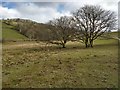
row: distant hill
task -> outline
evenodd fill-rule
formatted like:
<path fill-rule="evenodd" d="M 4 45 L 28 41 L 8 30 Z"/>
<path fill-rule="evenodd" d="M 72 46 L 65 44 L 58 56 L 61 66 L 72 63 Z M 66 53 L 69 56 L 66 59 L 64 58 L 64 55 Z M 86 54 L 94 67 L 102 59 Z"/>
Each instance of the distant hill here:
<path fill-rule="evenodd" d="M 21 34 L 13 28 L 15 27 L 13 26 L 5 24 L 7 23 L 2 23 L 2 39 L 5 40 L 23 40 L 27 39 L 27 37 Z"/>
<path fill-rule="evenodd" d="M 39 23 L 32 21 L 33 20 L 22 19 L 16 18 L 18 19 L 12 19 L 2 20 L 3 28 L 2 26 L 3 32 L 3 39 L 33 39 L 46 40 L 46 39 L 48 36 L 48 30 L 49 32 L 48 26 L 47 24 Z"/>

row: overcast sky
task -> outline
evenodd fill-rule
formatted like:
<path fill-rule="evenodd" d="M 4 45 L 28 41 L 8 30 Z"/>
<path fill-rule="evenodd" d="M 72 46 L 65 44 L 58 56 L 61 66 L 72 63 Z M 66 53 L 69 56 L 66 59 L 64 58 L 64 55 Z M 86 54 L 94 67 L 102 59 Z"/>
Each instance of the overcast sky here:
<path fill-rule="evenodd" d="M 118 11 L 118 4 L 119 0 L 80 0 L 77 2 L 73 1 L 69 2 L 66 2 L 65 0 L 61 2 L 60 0 L 60 2 L 57 0 L 57 2 L 52 2 L 54 1 L 50 2 L 23 2 L 22 1 L 26 1 L 24 0 L 20 1 L 22 2 L 16 2 L 15 0 L 10 0 L 12 1 L 5 0 L 7 1 L 2 2 L 2 4 L 0 4 L 0 15 L 2 15 L 2 17 L 0 17 L 1 18 L 17 18 L 30 19 L 34 21 L 36 21 L 42 23 L 48 22 L 50 20 L 54 18 L 59 18 L 57 17 L 63 16 L 65 15 L 70 16 L 72 11 L 77 9 L 87 4 L 88 5 L 99 5 L 103 8 L 107 10 L 110 10 L 116 12 L 117 15 Z"/>

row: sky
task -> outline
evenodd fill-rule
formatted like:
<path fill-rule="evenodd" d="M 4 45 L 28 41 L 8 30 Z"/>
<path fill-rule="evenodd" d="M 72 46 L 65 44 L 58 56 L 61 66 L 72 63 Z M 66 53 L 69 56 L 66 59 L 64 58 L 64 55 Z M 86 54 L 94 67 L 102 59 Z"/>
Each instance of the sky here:
<path fill-rule="evenodd" d="M 118 26 L 120 32 L 120 3 L 119 1 L 118 8 Z"/>
<path fill-rule="evenodd" d="M 34 0 L 30 1 L 32 0 L 27 1 L 29 0 L 19 0 L 19 3 L 18 0 L 4 0 L 4 2 L 3 0 L 1 4 L 0 2 L 0 16 L 1 16 L 0 18 L 17 18 L 28 19 L 41 23 L 45 23 L 55 18 L 59 18 L 61 16 L 71 16 L 71 12 L 72 12 L 77 9 L 85 5 L 99 5 L 103 8 L 107 10 L 110 10 L 116 12 L 117 15 L 118 13 L 118 4 L 119 0 L 80 0 L 74 1 L 76 0 L 72 1 L 72 0 L 68 2 L 68 0 L 56 0 L 56 2 L 53 2 L 53 0 L 36 0 L 38 1 Z"/>

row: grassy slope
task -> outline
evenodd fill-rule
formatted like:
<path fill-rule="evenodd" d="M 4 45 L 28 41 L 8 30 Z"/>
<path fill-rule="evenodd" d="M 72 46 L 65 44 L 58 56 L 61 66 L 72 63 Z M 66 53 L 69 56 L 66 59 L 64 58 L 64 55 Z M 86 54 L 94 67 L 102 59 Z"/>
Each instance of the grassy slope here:
<path fill-rule="evenodd" d="M 2 21 L 0 19 L 0 40 L 2 37 Z"/>
<path fill-rule="evenodd" d="M 45 51 L 45 47 L 41 45 L 43 44 L 38 45 L 34 42 L 12 43 L 10 48 L 10 42 L 9 45 L 3 45 L 3 87 L 23 87 L 21 88 L 30 87 L 39 88 L 44 87 L 48 88 L 49 87 L 73 87 L 71 88 L 77 87 L 81 88 L 86 87 L 90 88 L 91 87 L 117 87 L 118 77 L 117 71 L 118 67 L 117 61 L 118 57 L 118 53 L 117 48 L 118 50 L 118 44 L 117 40 L 111 39 L 107 39 L 109 40 L 96 40 L 94 44 L 95 44 L 94 48 L 91 48 L 85 49 L 83 45 L 79 43 L 73 43 L 69 42 L 67 45 L 67 48 L 63 49 L 58 48 L 58 46 L 48 46 Z M 17 46 L 21 44 L 26 44 L 28 45 L 18 46 L 20 47 Z M 31 44 L 35 44 L 32 47 Z"/>
<path fill-rule="evenodd" d="M 2 35 L 3 39 L 8 40 L 18 40 L 19 39 L 20 40 L 27 39 L 25 36 L 19 33 L 13 29 L 13 26 L 8 25 L 4 23 L 2 25 Z"/>

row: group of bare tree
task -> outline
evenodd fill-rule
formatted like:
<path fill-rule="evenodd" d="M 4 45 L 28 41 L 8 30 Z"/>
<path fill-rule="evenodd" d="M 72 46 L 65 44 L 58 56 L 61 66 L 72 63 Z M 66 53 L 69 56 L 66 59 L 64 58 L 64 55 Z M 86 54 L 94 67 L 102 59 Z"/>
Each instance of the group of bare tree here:
<path fill-rule="evenodd" d="M 108 32 L 115 29 L 116 27 L 116 16 L 114 12 L 107 10 L 105 10 L 99 6 L 87 5 L 84 6 L 80 8 L 75 11 L 72 12 L 71 16 L 63 16 L 59 18 L 52 20 L 51 20 L 46 24 L 42 24 L 34 22 L 27 20 L 17 19 L 13 21 L 16 21 L 17 23 L 15 26 L 17 31 L 18 31 L 22 34 L 26 36 L 30 39 L 40 40 L 49 42 L 53 44 L 57 44 L 62 46 L 64 48 L 66 47 L 66 43 L 69 41 L 77 41 L 81 42 L 82 41 L 85 45 L 86 48 L 91 47 L 93 47 L 94 40 L 95 40 L 100 36 L 104 34 L 106 32 Z M 5 23 L 10 23 L 9 21 Z"/>
<path fill-rule="evenodd" d="M 69 41 L 73 40 L 77 40 L 81 41 L 85 44 L 86 48 L 89 47 L 93 47 L 93 42 L 100 36 L 104 34 L 104 33 L 115 29 L 116 23 L 116 16 L 114 12 L 102 9 L 100 6 L 86 5 L 85 6 L 80 8 L 72 13 L 72 16 L 68 17 L 69 16 L 63 16 L 57 19 L 51 20 L 48 24 L 50 25 L 49 28 L 52 33 L 51 35 L 50 42 L 52 39 L 55 43 L 57 42 L 61 44 L 63 48 L 65 48 L 65 44 Z M 55 28 L 52 28 L 53 27 Z"/>

